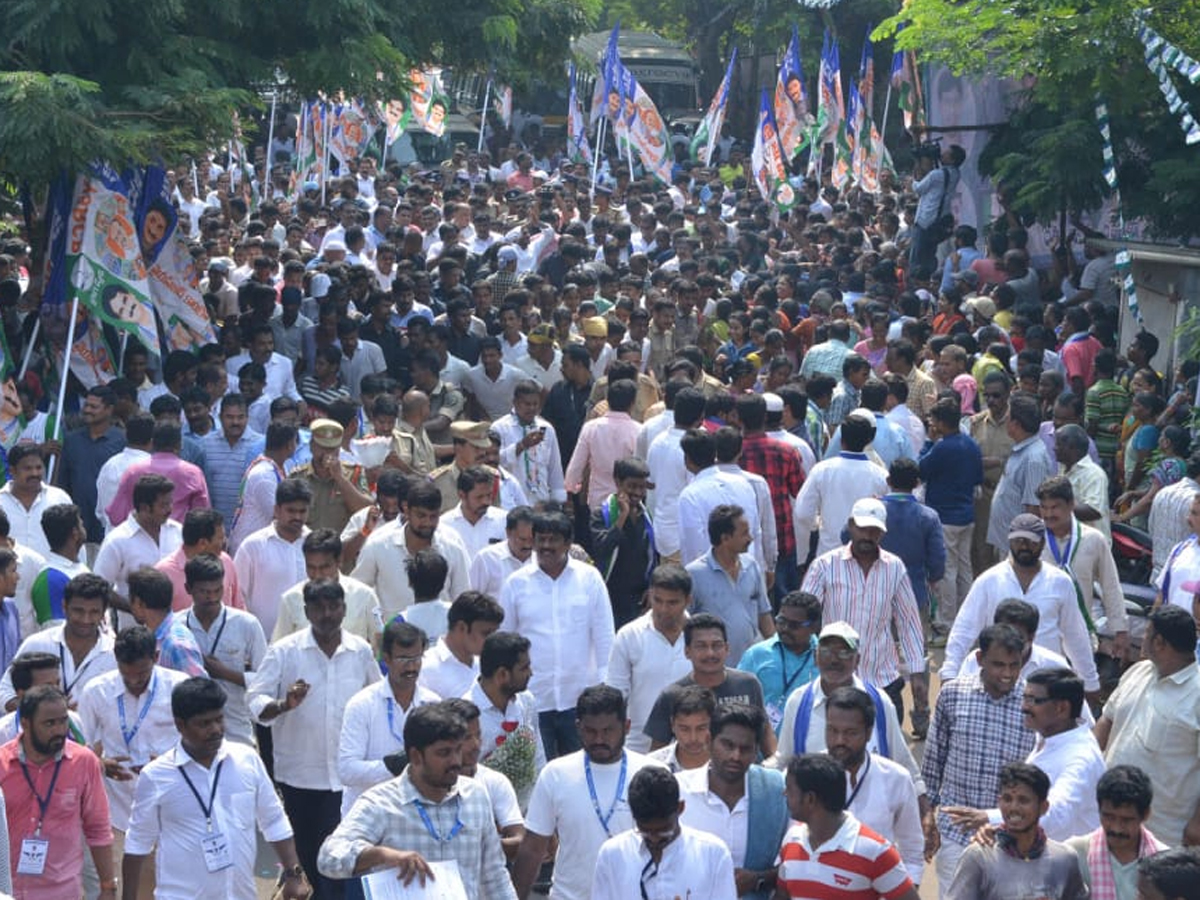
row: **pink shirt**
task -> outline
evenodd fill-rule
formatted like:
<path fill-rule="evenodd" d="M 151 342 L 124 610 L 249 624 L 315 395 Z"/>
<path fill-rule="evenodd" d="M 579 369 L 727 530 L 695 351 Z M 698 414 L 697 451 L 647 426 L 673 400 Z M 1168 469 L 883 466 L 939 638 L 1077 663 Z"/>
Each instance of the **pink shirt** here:
<path fill-rule="evenodd" d="M 610 412 L 600 418 L 587 421 L 582 428 L 578 442 L 567 468 L 564 479 L 567 492 L 578 493 L 582 487 L 585 471 L 589 472 L 587 500 L 589 508 L 596 509 L 608 494 L 615 493 L 616 485 L 613 476 L 613 465 L 617 460 L 636 454 L 637 437 L 641 426 L 626 413 Z"/>
<path fill-rule="evenodd" d="M 59 900 L 81 894 L 84 842 L 90 847 L 111 846 L 113 842 L 109 806 L 101 764 L 92 751 L 68 740 L 62 752 L 62 763 L 41 829 L 41 838 L 49 843 L 44 873 L 39 876 L 17 874 L 22 840 L 34 837 L 41 814 L 39 805 L 22 770 L 23 751 L 19 736 L 0 747 L 0 788 L 5 798 L 14 896 L 23 900 Z M 40 766 L 28 764 L 28 774 L 39 794 L 45 799 L 57 762 L 51 760 Z"/>
<path fill-rule="evenodd" d="M 192 600 L 185 587 L 185 567 L 187 559 L 181 547 L 155 564 L 155 568 L 167 575 L 173 586 L 173 611 L 178 612 L 192 608 Z M 222 603 L 242 610 L 245 606 L 235 566 L 227 553 L 223 552 L 219 556 L 225 570 Z"/>
<path fill-rule="evenodd" d="M 181 459 L 173 453 L 155 452 L 148 459 L 135 463 L 123 473 L 115 497 L 105 511 L 114 527 L 122 523 L 132 511 L 132 495 L 137 479 L 144 474 L 160 474 L 171 480 L 175 485 L 171 518 L 181 523 L 189 510 L 196 508 L 207 508 L 211 506 L 206 481 L 200 468 Z"/>
<path fill-rule="evenodd" d="M 1068 389 L 1073 378 L 1082 378 L 1085 388 L 1090 387 L 1095 381 L 1094 360 L 1103 345 L 1092 335 L 1083 332 L 1067 339 L 1060 351 L 1060 357 L 1067 373 Z"/>

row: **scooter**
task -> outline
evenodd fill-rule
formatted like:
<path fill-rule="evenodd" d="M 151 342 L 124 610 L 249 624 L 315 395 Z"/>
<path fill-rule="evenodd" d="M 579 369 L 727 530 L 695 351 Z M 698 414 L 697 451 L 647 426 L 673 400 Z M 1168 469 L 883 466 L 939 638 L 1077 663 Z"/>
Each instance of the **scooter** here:
<path fill-rule="evenodd" d="M 1112 552 L 1117 566 L 1129 628 L 1129 640 L 1127 652 L 1122 659 L 1113 655 L 1113 636 L 1107 629 L 1107 618 L 1101 617 L 1096 623 L 1098 642 L 1096 660 L 1101 682 L 1101 693 L 1106 696 L 1116 685 L 1124 671 L 1141 657 L 1141 646 L 1147 624 L 1147 618 L 1156 598 L 1157 591 L 1150 579 L 1153 566 L 1153 551 L 1151 538 L 1148 532 L 1122 523 L 1113 523 L 1111 527 L 1112 535 Z"/>

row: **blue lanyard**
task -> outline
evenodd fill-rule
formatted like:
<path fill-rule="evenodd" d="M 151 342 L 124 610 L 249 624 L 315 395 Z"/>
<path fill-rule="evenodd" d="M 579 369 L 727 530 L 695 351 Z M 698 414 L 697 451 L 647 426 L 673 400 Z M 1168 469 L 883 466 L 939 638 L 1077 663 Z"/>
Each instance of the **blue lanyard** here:
<path fill-rule="evenodd" d="M 117 703 L 120 721 L 120 727 L 127 749 L 131 749 L 131 743 L 136 736 L 150 709 L 156 693 L 157 685 L 157 674 L 155 674 L 151 681 L 149 694 L 133 727 L 129 729 L 127 725 L 124 700 L 124 694 L 118 696 Z"/>
<path fill-rule="evenodd" d="M 53 794 L 63 761 L 64 757 L 61 753 L 57 759 L 47 792 L 44 798 L 38 792 L 24 760 L 19 760 L 26 781 L 39 807 L 39 815 L 34 835 L 40 838 L 43 822 Z"/>
<path fill-rule="evenodd" d="M 627 771 L 627 754 L 622 751 L 621 766 L 614 798 L 606 814 L 601 812 L 589 758 L 585 753 L 584 764 L 587 785 L 594 810 L 599 821 L 606 834 L 611 837 L 609 824 L 615 812 L 618 803 L 624 791 Z"/>
<path fill-rule="evenodd" d="M 432 838 L 439 843 L 449 843 L 461 832 L 464 826 L 459 814 L 461 799 L 456 795 L 455 800 L 455 822 L 449 834 L 443 838 L 434 825 L 428 813 L 422 800 L 415 798 L 414 803 L 425 827 Z"/>
<path fill-rule="evenodd" d="M 1079 540 L 1081 536 L 1081 529 L 1079 523 L 1075 520 L 1073 531 L 1060 551 L 1058 541 L 1052 531 L 1047 530 L 1047 538 L 1054 560 L 1059 567 L 1069 573 L 1071 569 L 1071 562 L 1075 553 L 1078 549 Z"/>
<path fill-rule="evenodd" d="M 386 698 L 387 706 L 388 727 L 391 734 L 396 741 L 403 747 L 404 741 L 402 734 L 397 734 L 394 727 L 394 718 L 395 702 L 392 697 Z M 414 704 L 416 699 L 414 694 Z"/>

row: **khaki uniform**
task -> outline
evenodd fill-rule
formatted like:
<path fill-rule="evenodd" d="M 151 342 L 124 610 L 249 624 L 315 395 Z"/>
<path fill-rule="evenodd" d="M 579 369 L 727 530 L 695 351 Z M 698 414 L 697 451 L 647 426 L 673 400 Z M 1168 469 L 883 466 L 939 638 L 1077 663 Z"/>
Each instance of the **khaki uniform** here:
<path fill-rule="evenodd" d="M 442 497 L 442 513 L 449 511 L 459 503 L 457 481 L 461 471 L 456 462 L 452 462 L 435 469 L 429 475 L 430 479 L 438 489 Z M 495 477 L 498 486 L 500 475 L 492 466 L 482 466 Z M 495 496 L 491 505 L 497 505 Z"/>
<path fill-rule="evenodd" d="M 637 381 L 637 391 L 634 403 L 629 412 L 631 418 L 638 422 L 644 422 L 647 411 L 659 401 L 658 383 L 649 374 L 639 373 Z M 606 399 L 608 380 L 606 376 L 595 381 L 589 400 L 591 407 L 588 418 L 593 419 L 604 415 L 609 411 Z"/>
<path fill-rule="evenodd" d="M 985 466 L 983 482 L 975 500 L 975 527 L 972 537 L 972 568 L 975 573 L 981 573 L 1000 560 L 995 548 L 987 543 L 987 529 L 993 497 L 1003 471 L 1002 467 L 989 471 Z M 992 418 L 990 411 L 985 410 L 970 417 L 968 433 L 978 444 L 983 457 L 997 457 L 1003 461 L 1011 454 L 1013 443 L 1006 430 L 1007 416 L 999 422 Z"/>
<path fill-rule="evenodd" d="M 429 475 L 437 465 L 434 447 L 423 427 L 417 431 L 404 422 L 398 422 L 393 434 L 392 448 L 400 460 L 411 469 L 416 475 Z"/>
<path fill-rule="evenodd" d="M 311 529 L 330 527 L 340 534 L 350 519 L 351 512 L 347 507 L 341 493 L 333 480 L 320 478 L 313 472 L 312 466 L 310 462 L 293 470 L 291 477 L 300 478 L 308 484 L 314 495 L 307 523 Z M 340 462 L 345 477 L 360 490 L 366 492 L 367 488 L 364 471 L 361 466 L 354 466 Z"/>

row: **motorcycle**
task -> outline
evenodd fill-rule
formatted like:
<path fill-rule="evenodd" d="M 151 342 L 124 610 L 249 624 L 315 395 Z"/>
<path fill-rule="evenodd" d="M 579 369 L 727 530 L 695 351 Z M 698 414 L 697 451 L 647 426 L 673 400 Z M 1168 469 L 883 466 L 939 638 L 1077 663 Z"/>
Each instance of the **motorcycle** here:
<path fill-rule="evenodd" d="M 1098 642 L 1096 660 L 1101 682 L 1102 695 L 1107 696 L 1116 685 L 1125 670 L 1141 658 L 1141 646 L 1147 624 L 1147 618 L 1156 598 L 1157 590 L 1151 582 L 1153 563 L 1153 550 L 1150 533 L 1124 523 L 1113 523 L 1111 527 L 1112 537 L 1112 552 L 1117 566 L 1129 630 L 1128 649 L 1122 659 L 1113 654 L 1113 636 L 1107 630 L 1107 618 L 1101 617 L 1096 623 Z"/>

